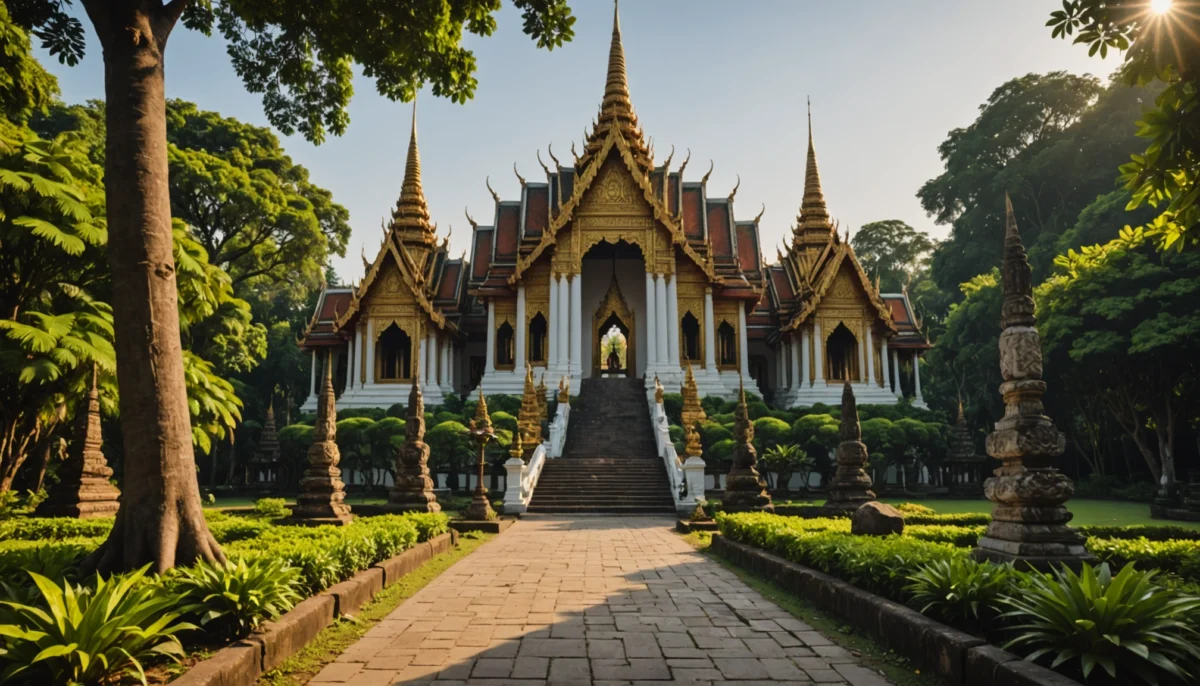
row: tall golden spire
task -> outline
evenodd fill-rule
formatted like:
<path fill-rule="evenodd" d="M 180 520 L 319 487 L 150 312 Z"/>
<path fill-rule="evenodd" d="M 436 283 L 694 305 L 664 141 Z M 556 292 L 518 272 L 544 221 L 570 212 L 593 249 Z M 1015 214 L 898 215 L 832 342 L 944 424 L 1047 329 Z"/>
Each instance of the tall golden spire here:
<path fill-rule="evenodd" d="M 593 159 L 602 146 L 610 130 L 615 127 L 621 132 L 629 145 L 634 158 L 646 174 L 652 170 L 653 164 L 637 120 L 629 93 L 624 51 L 621 34 L 617 0 L 614 0 L 614 18 L 604 95 L 596 123 L 588 137 L 584 152 L 576 165 L 581 171 Z"/>
<path fill-rule="evenodd" d="M 794 232 L 795 242 L 813 245 L 822 245 L 828 241 L 833 231 L 821 185 L 813 140 L 811 110 L 811 102 L 808 104 L 808 145 L 804 192 L 801 206 Z"/>
<path fill-rule="evenodd" d="M 423 240 L 428 243 L 434 240 L 434 232 L 421 182 L 420 159 L 417 140 L 416 111 L 416 101 L 414 97 L 411 131 L 404 178 L 399 199 L 392 213 L 392 229 L 402 231 L 405 238 Z"/>

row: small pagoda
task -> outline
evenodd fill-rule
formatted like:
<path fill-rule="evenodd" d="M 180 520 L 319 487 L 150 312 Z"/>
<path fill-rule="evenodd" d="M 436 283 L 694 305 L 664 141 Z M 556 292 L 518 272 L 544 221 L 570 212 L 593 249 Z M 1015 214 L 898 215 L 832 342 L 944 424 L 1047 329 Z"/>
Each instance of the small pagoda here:
<path fill-rule="evenodd" d="M 423 439 L 425 434 L 424 403 L 418 375 L 414 373 L 408 401 L 405 442 L 398 450 L 396 464 L 396 482 L 389 491 L 387 510 L 394 511 L 441 512 L 441 506 L 437 501 L 428 464 L 430 449 Z"/>
<path fill-rule="evenodd" d="M 822 509 L 834 513 L 851 514 L 862 505 L 875 499 L 875 494 L 871 489 L 873 484 L 870 476 L 865 470 L 869 455 L 867 447 L 861 440 L 861 429 L 855 396 L 850 382 L 846 380 L 843 390 L 841 409 L 840 436 L 841 440 L 836 453 L 836 469 L 829 486 L 829 496 Z"/>
<path fill-rule="evenodd" d="M 332 380 L 332 359 L 329 355 L 326 360 L 324 379 L 318 401 L 318 413 L 314 430 L 314 440 L 308 451 L 308 465 L 300 481 L 300 490 L 291 520 L 293 523 L 307 525 L 348 525 L 352 520 L 351 507 L 344 502 L 345 495 L 341 472 L 337 466 L 340 461 L 340 452 L 336 443 L 336 418 L 335 397 Z"/>
<path fill-rule="evenodd" d="M 97 371 L 93 366 L 91 385 L 84 402 L 77 410 L 75 430 L 66 461 L 59 470 L 60 481 L 49 489 L 48 497 L 36 508 L 35 515 L 39 517 L 68 517 L 82 519 L 114 516 L 119 508 L 120 491 L 109 481 L 114 472 L 107 464 L 101 449 L 102 444 Z"/>
<path fill-rule="evenodd" d="M 279 476 L 280 458 L 280 444 L 273 409 L 273 401 L 268 406 L 265 420 L 254 455 L 251 459 L 250 467 L 256 484 L 266 486 L 276 484 Z"/>
<path fill-rule="evenodd" d="M 983 494 L 982 480 L 985 457 L 977 454 L 970 430 L 966 421 L 961 400 L 958 407 L 958 416 L 950 438 L 950 450 L 947 462 L 949 477 L 948 491 L 950 495 L 958 497 L 977 497 Z"/>
<path fill-rule="evenodd" d="M 734 446 L 731 469 L 726 479 L 723 501 L 723 510 L 731 512 L 760 511 L 773 512 L 774 508 L 765 483 L 756 467 L 757 459 L 756 450 L 752 444 L 754 433 L 753 426 L 749 418 L 744 389 L 739 380 L 739 399 L 735 413 Z"/>

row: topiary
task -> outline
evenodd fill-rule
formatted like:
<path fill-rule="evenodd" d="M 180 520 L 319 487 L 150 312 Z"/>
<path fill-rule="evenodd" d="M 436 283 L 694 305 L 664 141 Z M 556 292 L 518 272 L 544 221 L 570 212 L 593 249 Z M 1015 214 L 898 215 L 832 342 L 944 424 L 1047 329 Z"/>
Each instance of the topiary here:
<path fill-rule="evenodd" d="M 434 414 L 434 424 L 450 421 L 461 421 L 461 415 L 452 412 L 444 411 L 439 411 Z"/>
<path fill-rule="evenodd" d="M 704 410 L 707 416 L 711 416 L 720 412 L 720 408 L 725 404 L 725 400 L 718 396 L 714 396 L 710 395 L 705 397 L 701 400 L 701 406 Z"/>
<path fill-rule="evenodd" d="M 750 403 L 747 406 L 748 416 L 753 420 L 768 416 L 771 412 L 769 407 L 763 402 L 759 401 Z"/>
<path fill-rule="evenodd" d="M 712 460 L 715 462 L 723 462 L 728 461 L 735 447 L 735 442 L 731 439 L 723 439 L 715 443 L 703 452 L 706 460 Z"/>
<path fill-rule="evenodd" d="M 353 418 L 367 418 L 373 420 L 378 420 L 388 415 L 384 408 L 372 407 L 361 407 L 357 408 L 346 408 L 337 411 L 337 420 L 340 421 Z"/>
<path fill-rule="evenodd" d="M 511 432 L 516 430 L 518 425 L 518 421 L 516 417 L 504 411 L 489 412 L 494 427 L 506 429 Z"/>
<path fill-rule="evenodd" d="M 713 422 L 705 422 L 699 426 L 698 430 L 700 434 L 702 447 L 707 451 L 713 444 L 723 440 L 732 440 L 733 433 L 720 424 Z"/>
<path fill-rule="evenodd" d="M 407 415 L 407 409 L 405 404 L 401 403 L 394 403 L 387 408 L 385 416 L 405 419 Z"/>
<path fill-rule="evenodd" d="M 753 441 L 760 452 L 768 448 L 791 441 L 791 426 L 787 423 L 774 417 L 764 416 L 753 421 L 755 439 Z"/>
<path fill-rule="evenodd" d="M 683 398 L 681 394 L 677 393 L 664 393 L 663 398 L 663 403 L 664 411 L 670 424 L 682 424 L 682 418 Z"/>
<path fill-rule="evenodd" d="M 495 412 L 499 411 L 508 413 L 515 416 L 519 413 L 522 399 L 519 395 L 497 394 L 486 397 L 489 412 Z"/>

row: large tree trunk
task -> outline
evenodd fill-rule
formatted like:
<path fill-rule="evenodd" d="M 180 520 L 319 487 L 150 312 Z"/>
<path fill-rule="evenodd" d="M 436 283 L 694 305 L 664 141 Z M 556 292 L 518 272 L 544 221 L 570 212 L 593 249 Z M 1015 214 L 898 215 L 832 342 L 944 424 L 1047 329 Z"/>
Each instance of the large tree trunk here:
<path fill-rule="evenodd" d="M 84 0 L 104 51 L 107 131 L 105 173 L 113 309 L 121 423 L 125 454 L 122 501 L 109 539 L 85 562 L 85 568 L 114 573 L 150 564 L 157 574 L 199 560 L 224 561 L 224 556 L 203 518 L 193 451 L 182 359 L 168 181 L 163 54 L 168 34 L 188 0 L 176 0 L 165 6 L 157 0 Z"/>

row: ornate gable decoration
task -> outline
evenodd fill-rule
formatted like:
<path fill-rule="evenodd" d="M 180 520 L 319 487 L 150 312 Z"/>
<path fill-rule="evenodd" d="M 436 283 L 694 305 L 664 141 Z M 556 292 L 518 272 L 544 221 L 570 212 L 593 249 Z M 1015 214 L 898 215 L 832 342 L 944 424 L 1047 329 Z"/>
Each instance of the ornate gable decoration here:
<path fill-rule="evenodd" d="M 847 242 L 842 242 L 833 247 L 832 254 L 818 274 L 810 274 L 809 278 L 813 281 L 812 290 L 800 309 L 791 320 L 782 327 L 781 332 L 792 331 L 817 311 L 824 300 L 844 300 L 858 298 L 855 286 L 860 287 L 869 304 L 875 311 L 879 319 L 890 331 L 897 332 L 896 327 L 891 317 L 891 310 L 883 300 L 858 262 L 852 250 Z M 846 271 L 853 275 L 847 278 Z"/>

